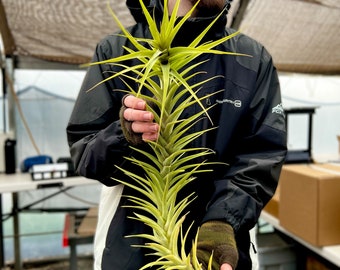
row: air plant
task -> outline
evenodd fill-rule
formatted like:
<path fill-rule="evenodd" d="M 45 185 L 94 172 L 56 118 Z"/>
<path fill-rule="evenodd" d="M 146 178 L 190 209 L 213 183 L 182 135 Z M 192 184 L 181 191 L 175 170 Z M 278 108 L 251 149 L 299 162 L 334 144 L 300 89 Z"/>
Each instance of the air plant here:
<path fill-rule="evenodd" d="M 213 41 L 202 43 L 203 38 L 218 18 L 214 20 L 211 24 L 186 47 L 172 47 L 172 42 L 181 27 L 192 14 L 197 4 L 182 18 L 177 18 L 180 0 L 176 1 L 172 15 L 168 10 L 168 0 L 164 0 L 164 12 L 160 27 L 147 9 L 142 0 L 138 0 L 145 15 L 152 38 L 137 38 L 132 36 L 119 20 L 113 10 L 110 8 L 113 17 L 120 28 L 123 35 L 130 41 L 134 48 L 124 47 L 126 54 L 109 60 L 88 64 L 90 65 L 107 64 L 120 66 L 122 70 L 109 76 L 105 81 L 120 77 L 124 82 L 126 78 L 134 81 L 139 85 L 139 89 L 133 89 L 127 82 L 126 85 L 129 93 L 146 100 L 148 104 L 153 104 L 147 108 L 155 114 L 155 121 L 160 127 L 158 140 L 147 142 L 152 150 L 147 152 L 136 147 L 131 147 L 137 152 L 144 156 L 143 160 L 132 157 L 126 157 L 127 160 L 142 168 L 145 174 L 138 175 L 123 168 L 118 168 L 133 180 L 128 182 L 118 179 L 114 179 L 139 192 L 143 197 L 129 196 L 134 208 L 143 210 L 145 214 L 135 212 L 132 218 L 144 223 L 152 229 L 152 234 L 131 235 L 127 237 L 143 237 L 147 242 L 143 247 L 149 249 L 151 254 L 157 256 L 156 260 L 145 265 L 141 269 L 152 267 L 159 269 L 202 269 L 196 255 L 197 236 L 193 243 L 191 254 L 187 254 L 184 248 L 187 239 L 188 231 L 183 231 L 182 227 L 185 217 L 184 211 L 195 197 L 194 193 L 179 201 L 177 197 L 178 192 L 189 183 L 195 180 L 195 174 L 210 171 L 208 167 L 209 162 L 195 163 L 198 159 L 213 153 L 212 149 L 202 148 L 191 148 L 190 143 L 210 130 L 189 133 L 190 128 L 204 117 L 209 117 L 208 108 L 204 107 L 201 101 L 208 96 L 200 97 L 196 95 L 202 85 L 213 78 L 190 85 L 187 81 L 200 73 L 192 71 L 204 62 L 193 62 L 197 57 L 203 54 L 221 54 L 240 55 L 239 53 L 219 51 L 214 48 L 218 45 L 234 37 L 237 33 Z M 182 119 L 181 115 L 186 108 L 198 104 L 202 110 L 188 118 Z M 125 66 L 123 61 L 137 59 L 141 62 L 134 66 Z M 150 91 L 151 95 L 142 94 L 142 88 Z M 211 269 L 211 258 L 209 268 Z"/>

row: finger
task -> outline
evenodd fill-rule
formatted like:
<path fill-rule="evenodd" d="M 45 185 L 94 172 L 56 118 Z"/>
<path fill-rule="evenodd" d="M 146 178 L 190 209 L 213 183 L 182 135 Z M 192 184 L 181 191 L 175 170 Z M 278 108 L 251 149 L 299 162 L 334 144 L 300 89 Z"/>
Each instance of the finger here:
<path fill-rule="evenodd" d="M 221 270 L 233 270 L 232 266 L 226 263 L 222 265 L 220 269 Z"/>
<path fill-rule="evenodd" d="M 145 141 L 156 141 L 158 139 L 158 135 L 159 133 L 157 132 L 155 133 L 143 133 L 142 138 Z"/>
<path fill-rule="evenodd" d="M 149 122 L 153 121 L 154 117 L 154 116 L 151 112 L 142 110 L 139 110 L 128 108 L 126 110 L 125 108 L 123 115 L 125 119 L 125 120 L 130 121 Z"/>
<path fill-rule="evenodd" d="M 136 97 L 132 95 L 128 95 L 124 98 L 123 102 L 126 107 L 131 108 L 138 110 L 145 110 L 146 108 L 146 102 L 142 99 Z"/>
<path fill-rule="evenodd" d="M 141 133 L 145 134 L 150 133 L 150 134 L 154 133 L 158 133 L 158 124 L 151 122 L 140 122 L 134 121 L 136 122 L 133 122 L 131 127 L 133 132 L 137 133 Z"/>

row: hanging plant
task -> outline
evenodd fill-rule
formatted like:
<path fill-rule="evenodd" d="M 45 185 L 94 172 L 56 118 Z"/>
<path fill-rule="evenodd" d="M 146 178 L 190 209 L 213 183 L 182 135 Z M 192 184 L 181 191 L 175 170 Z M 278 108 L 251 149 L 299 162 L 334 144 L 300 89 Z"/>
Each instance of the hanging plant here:
<path fill-rule="evenodd" d="M 140 160 L 130 156 L 125 158 L 143 169 L 145 175 L 138 175 L 122 168 L 118 168 L 134 181 L 128 182 L 119 179 L 115 180 L 139 192 L 143 197 L 129 196 L 134 209 L 142 209 L 147 215 L 135 212 L 133 218 L 149 226 L 152 230 L 152 234 L 131 235 L 127 237 L 143 237 L 147 242 L 143 247 L 149 249 L 151 254 L 157 256 L 157 260 L 149 263 L 140 269 L 152 267 L 159 269 L 202 269 L 196 255 L 197 236 L 190 255 L 184 249 L 188 232 L 183 232 L 182 225 L 185 218 L 184 210 L 195 197 L 194 193 L 177 202 L 177 193 L 189 183 L 195 180 L 195 174 L 209 171 L 208 162 L 194 163 L 197 158 L 206 156 L 213 153 L 212 149 L 202 148 L 190 148 L 190 143 L 210 130 L 204 130 L 193 133 L 189 132 L 190 128 L 204 117 L 209 117 L 208 111 L 201 102 L 206 96 L 199 98 L 196 94 L 200 87 L 213 78 L 190 85 L 187 81 L 200 73 L 192 71 L 204 62 L 193 62 L 197 57 L 203 54 L 217 54 L 242 55 L 238 53 L 220 51 L 213 49 L 218 45 L 223 43 L 237 35 L 237 31 L 233 34 L 211 42 L 201 43 L 202 39 L 218 19 L 218 17 L 186 47 L 171 47 L 172 42 L 186 20 L 190 17 L 198 3 L 182 18 L 177 18 L 180 0 L 176 1 L 172 15 L 168 10 L 168 0 L 164 0 L 164 11 L 160 27 L 147 9 L 142 0 L 138 0 L 145 15 L 152 38 L 137 38 L 132 36 L 119 20 L 113 10 L 109 8 L 114 19 L 119 26 L 123 35 L 130 41 L 134 48 L 124 47 L 126 54 L 115 58 L 89 64 L 89 65 L 108 64 L 122 67 L 121 71 L 112 75 L 100 83 L 118 77 L 122 79 L 127 78 L 136 82 L 139 88 L 134 90 L 127 82 L 128 93 L 145 100 L 151 105 L 147 109 L 154 113 L 155 122 L 159 124 L 159 136 L 157 141 L 151 141 L 147 142 L 152 150 L 147 152 L 135 147 L 131 148 L 146 158 Z M 183 111 L 196 103 L 202 109 L 196 114 L 184 119 L 181 118 Z M 133 66 L 123 65 L 124 61 L 138 59 L 140 64 Z M 142 89 L 150 90 L 151 96 L 142 94 Z M 211 270 L 211 257 L 209 266 Z"/>

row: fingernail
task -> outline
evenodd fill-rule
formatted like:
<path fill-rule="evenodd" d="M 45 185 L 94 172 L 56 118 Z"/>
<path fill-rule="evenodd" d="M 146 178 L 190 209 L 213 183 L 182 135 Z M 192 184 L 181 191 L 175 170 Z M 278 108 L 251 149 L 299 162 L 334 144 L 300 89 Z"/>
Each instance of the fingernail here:
<path fill-rule="evenodd" d="M 153 137 L 149 138 L 153 141 L 157 140 L 158 138 L 158 134 L 157 133 L 151 136 Z"/>
<path fill-rule="evenodd" d="M 154 124 L 152 128 L 154 132 L 157 132 L 158 130 L 158 125 L 155 124 L 155 126 Z"/>
<path fill-rule="evenodd" d="M 137 104 L 138 109 L 144 109 L 145 107 L 145 102 L 143 101 L 139 101 Z"/>
<path fill-rule="evenodd" d="M 143 119 L 146 120 L 151 120 L 152 118 L 152 114 L 150 112 L 146 112 L 145 114 L 144 112 Z"/>

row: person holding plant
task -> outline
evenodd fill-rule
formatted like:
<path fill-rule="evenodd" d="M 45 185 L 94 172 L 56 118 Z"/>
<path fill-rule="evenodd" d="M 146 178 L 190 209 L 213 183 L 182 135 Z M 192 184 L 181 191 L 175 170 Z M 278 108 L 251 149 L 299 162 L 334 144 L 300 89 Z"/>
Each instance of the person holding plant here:
<path fill-rule="evenodd" d="M 206 132 L 189 142 L 190 149 L 211 149 L 210 156 L 197 155 L 194 161 L 210 168 L 197 174 L 195 179 L 178 191 L 178 201 L 189 198 L 193 192 L 195 197 L 185 209 L 183 225 L 183 234 L 187 233 L 184 250 L 191 257 L 197 257 L 201 269 L 226 270 L 251 270 L 252 264 L 249 253 L 251 246 L 249 232 L 255 225 L 263 208 L 274 194 L 287 151 L 285 123 L 277 74 L 270 55 L 261 44 L 241 33 L 224 42 L 216 44 L 215 52 L 200 54 L 194 61 L 183 67 L 189 85 L 199 85 L 196 92 L 199 101 L 185 107 L 180 117 L 184 120 L 196 114 L 203 115 L 184 133 Z M 137 179 L 144 174 L 143 170 L 131 161 L 144 160 L 145 166 L 149 166 L 143 153 L 150 153 L 150 146 L 162 139 L 160 131 L 165 128 L 158 120 L 163 118 L 158 115 L 160 109 L 159 104 L 151 102 L 151 89 L 144 85 L 142 98 L 135 94 L 136 89 L 140 89 L 140 81 L 135 74 L 125 75 L 126 70 L 141 63 L 136 59 L 126 58 L 122 65 L 92 65 L 88 70 L 67 127 L 68 142 L 76 170 L 80 175 L 98 180 L 104 184 L 95 246 L 95 269 L 135 270 L 159 259 L 156 254 L 150 255 L 145 247 L 150 245 L 145 238 L 134 236 L 152 234 L 152 229 L 138 219 L 140 208 L 138 202 L 144 195 L 137 192 L 127 175 L 127 171 Z M 127 4 L 137 23 L 128 29 L 129 33 L 141 41 L 150 37 L 152 30 L 144 13 L 149 10 L 157 24 L 161 23 L 164 12 L 176 12 L 175 16 L 187 18 L 171 42 L 171 46 L 180 48 L 191 46 L 196 37 L 205 32 L 199 43 L 203 45 L 233 34 L 234 30 L 225 28 L 229 1 L 221 0 L 180 0 L 159 0 L 143 1 L 147 11 L 138 0 L 127 0 Z M 113 35 L 105 38 L 98 44 L 92 62 L 100 62 L 124 55 L 135 46 L 124 35 Z M 216 50 L 236 52 L 244 55 L 225 55 L 217 53 Z M 192 101 L 185 92 L 176 103 Z M 180 85 L 177 91 L 185 91 L 188 86 Z M 131 207 L 131 199 L 136 203 L 136 207 Z M 111 74 L 124 74 L 123 78 Z M 193 244 L 198 230 L 197 243 Z M 167 62 L 162 57 L 165 67 Z"/>

